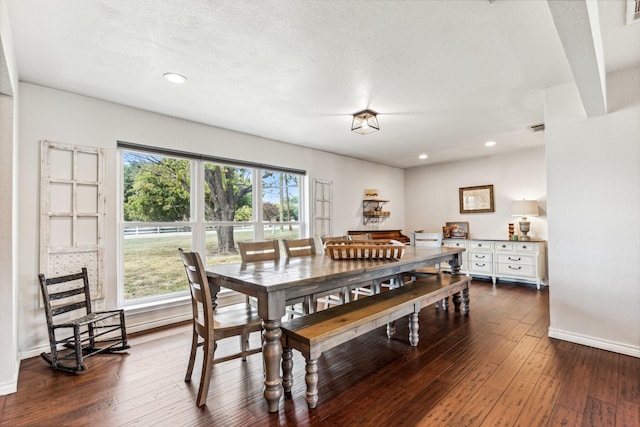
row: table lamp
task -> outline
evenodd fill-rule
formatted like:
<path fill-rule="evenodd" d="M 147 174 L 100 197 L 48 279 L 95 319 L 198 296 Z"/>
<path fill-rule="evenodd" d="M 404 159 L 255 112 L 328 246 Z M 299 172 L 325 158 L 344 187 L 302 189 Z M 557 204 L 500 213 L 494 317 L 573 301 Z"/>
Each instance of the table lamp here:
<path fill-rule="evenodd" d="M 512 216 L 520 216 L 523 218 L 519 223 L 520 232 L 521 232 L 520 240 L 525 241 L 530 241 L 530 237 L 526 234 L 530 231 L 530 223 L 527 219 L 528 216 L 538 216 L 539 213 L 538 208 L 537 201 L 533 200 L 523 200 L 512 201 Z"/>

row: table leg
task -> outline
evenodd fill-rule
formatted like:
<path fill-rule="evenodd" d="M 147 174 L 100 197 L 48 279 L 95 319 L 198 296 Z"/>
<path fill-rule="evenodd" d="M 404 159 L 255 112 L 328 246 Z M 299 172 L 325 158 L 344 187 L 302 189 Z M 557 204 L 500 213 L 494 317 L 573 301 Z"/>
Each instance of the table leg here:
<path fill-rule="evenodd" d="M 279 408 L 279 401 L 283 394 L 282 381 L 280 374 L 280 362 L 283 350 L 280 339 L 282 334 L 280 320 L 263 320 L 263 355 L 265 367 L 265 381 L 264 396 L 267 402 L 269 412 L 278 412 Z"/>

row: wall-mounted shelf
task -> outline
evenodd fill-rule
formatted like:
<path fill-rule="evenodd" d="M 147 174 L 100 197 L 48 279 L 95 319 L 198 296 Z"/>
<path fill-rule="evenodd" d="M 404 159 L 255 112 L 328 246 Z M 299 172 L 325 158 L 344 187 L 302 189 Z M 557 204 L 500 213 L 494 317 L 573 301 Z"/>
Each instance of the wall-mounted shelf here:
<path fill-rule="evenodd" d="M 383 205 L 389 202 L 388 200 L 376 199 L 363 199 L 363 224 L 366 225 L 369 223 L 379 223 L 385 221 L 390 215 L 390 211 L 383 211 Z"/>

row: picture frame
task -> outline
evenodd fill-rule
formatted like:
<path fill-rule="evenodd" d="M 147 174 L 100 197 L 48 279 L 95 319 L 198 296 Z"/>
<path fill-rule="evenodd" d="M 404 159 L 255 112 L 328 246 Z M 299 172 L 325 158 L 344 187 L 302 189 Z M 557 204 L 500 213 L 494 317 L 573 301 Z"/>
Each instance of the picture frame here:
<path fill-rule="evenodd" d="M 494 202 L 493 185 L 481 185 L 483 186 L 465 187 L 459 188 L 459 199 L 460 213 L 486 213 L 495 211 Z"/>

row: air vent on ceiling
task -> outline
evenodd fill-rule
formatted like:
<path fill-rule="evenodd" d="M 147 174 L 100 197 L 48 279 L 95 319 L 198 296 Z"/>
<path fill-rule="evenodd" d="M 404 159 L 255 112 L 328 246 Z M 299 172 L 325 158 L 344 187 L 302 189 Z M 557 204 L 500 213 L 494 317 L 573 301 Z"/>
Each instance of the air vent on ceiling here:
<path fill-rule="evenodd" d="M 640 22 L 640 0 L 627 0 L 627 25 L 634 23 Z"/>
<path fill-rule="evenodd" d="M 545 124 L 543 123 L 538 124 L 532 125 L 528 127 L 531 131 L 535 132 L 544 131 L 545 129 Z"/>

